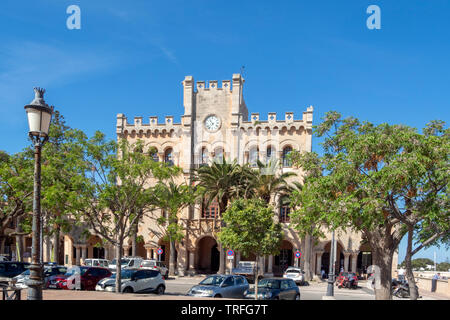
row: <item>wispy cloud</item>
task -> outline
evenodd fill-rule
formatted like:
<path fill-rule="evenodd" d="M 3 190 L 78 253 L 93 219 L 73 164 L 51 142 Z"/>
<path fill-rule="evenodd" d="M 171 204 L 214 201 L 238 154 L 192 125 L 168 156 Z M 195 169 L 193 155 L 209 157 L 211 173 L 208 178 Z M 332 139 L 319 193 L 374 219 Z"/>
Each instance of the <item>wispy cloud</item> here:
<path fill-rule="evenodd" d="M 23 110 L 18 110 L 16 106 L 23 102 L 24 97 L 30 96 L 30 91 L 34 86 L 51 87 L 59 86 L 79 80 L 83 76 L 108 70 L 115 64 L 119 62 L 119 59 L 101 50 L 91 50 L 87 51 L 64 46 L 45 44 L 33 42 L 20 42 L 3 45 L 0 49 L 0 114 L 8 114 L 7 120 L 3 117 L 0 117 L 0 121 L 9 121 L 14 122 L 18 120 L 21 121 Z"/>

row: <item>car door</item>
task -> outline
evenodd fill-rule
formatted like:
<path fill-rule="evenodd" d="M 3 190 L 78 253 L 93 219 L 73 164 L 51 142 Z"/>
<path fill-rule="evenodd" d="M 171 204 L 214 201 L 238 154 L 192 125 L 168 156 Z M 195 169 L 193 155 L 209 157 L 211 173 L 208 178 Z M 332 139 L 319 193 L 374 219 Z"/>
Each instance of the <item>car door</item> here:
<path fill-rule="evenodd" d="M 293 298 L 290 298 L 290 294 L 291 288 L 290 290 L 289 280 L 281 280 L 280 287 L 280 300 L 289 300 Z"/>
<path fill-rule="evenodd" d="M 146 270 L 140 270 L 136 272 L 134 276 L 133 286 L 134 292 L 139 292 L 145 290 L 145 288 L 148 284 L 148 276 L 145 271 Z"/>
<path fill-rule="evenodd" d="M 233 297 L 238 298 L 243 298 L 244 293 L 248 288 L 248 286 L 244 277 L 239 276 L 235 276 L 234 278 L 235 284 L 235 288 L 233 291 Z"/>
<path fill-rule="evenodd" d="M 94 289 L 99 275 L 98 272 L 99 271 L 95 268 L 89 268 L 86 272 L 84 277 L 85 281 L 84 282 L 84 288 L 85 290 L 89 290 Z"/>
<path fill-rule="evenodd" d="M 162 278 L 160 271 L 156 270 L 147 270 L 147 272 L 149 275 L 148 285 L 147 286 L 148 290 L 155 290 L 161 282 Z"/>
<path fill-rule="evenodd" d="M 220 293 L 222 297 L 230 298 L 233 297 L 233 290 L 235 289 L 235 285 L 234 278 L 233 276 L 228 276 L 221 285 L 221 293 Z"/>

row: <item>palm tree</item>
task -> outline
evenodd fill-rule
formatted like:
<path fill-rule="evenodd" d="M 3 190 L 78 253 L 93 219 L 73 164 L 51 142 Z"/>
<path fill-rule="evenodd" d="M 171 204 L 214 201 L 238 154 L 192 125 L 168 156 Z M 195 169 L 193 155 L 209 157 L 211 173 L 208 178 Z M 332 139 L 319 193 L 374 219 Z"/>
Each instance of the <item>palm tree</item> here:
<path fill-rule="evenodd" d="M 250 172 L 239 165 L 236 160 L 229 163 L 224 159 L 220 162 L 212 162 L 211 165 L 199 167 L 196 171 L 194 181 L 198 181 L 197 189 L 203 202 L 206 201 L 206 205 L 209 205 L 215 199 L 218 203 L 220 217 L 225 212 L 231 199 L 244 194 L 244 186 L 249 177 L 248 176 Z M 220 253 L 220 261 L 218 273 L 224 273 L 225 267 L 224 254 L 221 243 L 218 243 L 218 249 Z"/>
<path fill-rule="evenodd" d="M 278 164 L 278 160 L 270 160 L 267 164 L 263 164 L 259 159 L 257 162 L 258 170 L 254 175 L 251 183 L 254 190 L 254 195 L 259 198 L 260 198 L 268 204 L 271 202 L 272 196 L 274 199 L 278 195 L 287 195 L 290 193 L 290 189 L 288 185 L 287 179 L 297 175 L 293 172 L 287 172 L 277 175 L 276 170 Z"/>

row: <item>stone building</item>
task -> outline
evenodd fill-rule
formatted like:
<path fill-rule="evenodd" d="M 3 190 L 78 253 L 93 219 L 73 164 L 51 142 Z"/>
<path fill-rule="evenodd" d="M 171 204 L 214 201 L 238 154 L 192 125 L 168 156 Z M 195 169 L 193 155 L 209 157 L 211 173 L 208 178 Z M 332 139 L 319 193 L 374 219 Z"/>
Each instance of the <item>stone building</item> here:
<path fill-rule="evenodd" d="M 294 112 L 286 112 L 282 115 L 272 112 L 262 118 L 258 112 L 249 114 L 243 95 L 244 80 L 240 74 L 233 74 L 232 80 L 224 80 L 220 83 L 216 80 L 194 82 L 193 76 L 186 76 L 182 82 L 184 112 L 179 123 L 174 123 L 174 116 L 166 116 L 161 124 L 156 116 L 150 116 L 147 122 L 139 115 L 130 124 L 124 114 L 117 114 L 116 130 L 118 139 L 126 138 L 131 143 L 139 139 L 144 141 L 147 149 L 156 148 L 155 160 L 171 163 L 184 169 L 184 176 L 180 178 L 190 183 L 190 170 L 213 160 L 219 161 L 223 158 L 230 160 L 236 159 L 240 164 L 247 163 L 255 165 L 257 159 L 264 161 L 273 157 L 280 161 L 282 167 L 276 170 L 284 172 L 295 171 L 300 182 L 302 178 L 301 170 L 292 168 L 286 156 L 292 150 L 311 152 L 313 107 L 307 107 L 300 119 L 294 119 Z M 180 220 L 184 226 L 185 238 L 176 246 L 178 274 L 217 272 L 219 265 L 219 254 L 225 254 L 218 251 L 215 233 L 219 226 L 219 220 L 215 218 L 218 213 L 218 205 L 214 202 L 207 209 L 198 205 L 192 208 L 187 208 L 182 212 Z M 296 264 L 295 251 L 299 249 L 302 253 L 299 263 L 303 267 L 305 252 L 305 243 L 289 225 L 289 207 L 280 205 L 280 199 L 274 199 L 275 214 L 282 223 L 285 235 L 279 255 L 266 257 L 263 261 L 265 273 L 279 275 L 287 266 Z M 337 267 L 345 270 L 360 271 L 371 264 L 370 246 L 363 243 L 359 234 L 341 232 L 337 234 Z M 155 221 L 165 212 L 157 210 L 147 214 L 139 226 L 138 233 L 144 241 L 138 243 L 136 254 L 147 258 L 157 258 L 157 248 L 163 248 L 162 258 L 168 265 L 169 253 L 169 245 L 163 240 L 165 229 Z M 75 235 L 66 235 L 64 243 L 66 265 L 79 263 L 81 258 L 98 257 L 113 258 L 113 248 L 98 248 L 99 237 L 95 236 L 81 243 Z M 322 268 L 328 271 L 331 236 L 311 247 L 311 270 L 319 275 Z M 244 257 L 237 252 L 234 264 L 240 260 L 253 260 L 254 256 Z M 131 255 L 131 240 L 124 248 L 125 255 Z M 394 257 L 394 268 L 398 264 Z"/>

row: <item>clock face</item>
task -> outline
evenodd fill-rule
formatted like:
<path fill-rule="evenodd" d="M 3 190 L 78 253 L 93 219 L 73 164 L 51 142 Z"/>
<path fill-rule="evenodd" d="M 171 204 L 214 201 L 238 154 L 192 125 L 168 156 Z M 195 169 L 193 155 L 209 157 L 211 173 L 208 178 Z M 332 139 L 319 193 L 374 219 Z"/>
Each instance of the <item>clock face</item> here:
<path fill-rule="evenodd" d="M 213 115 L 209 116 L 205 119 L 205 127 L 210 131 L 214 131 L 218 130 L 220 126 L 220 122 L 219 118 Z"/>

